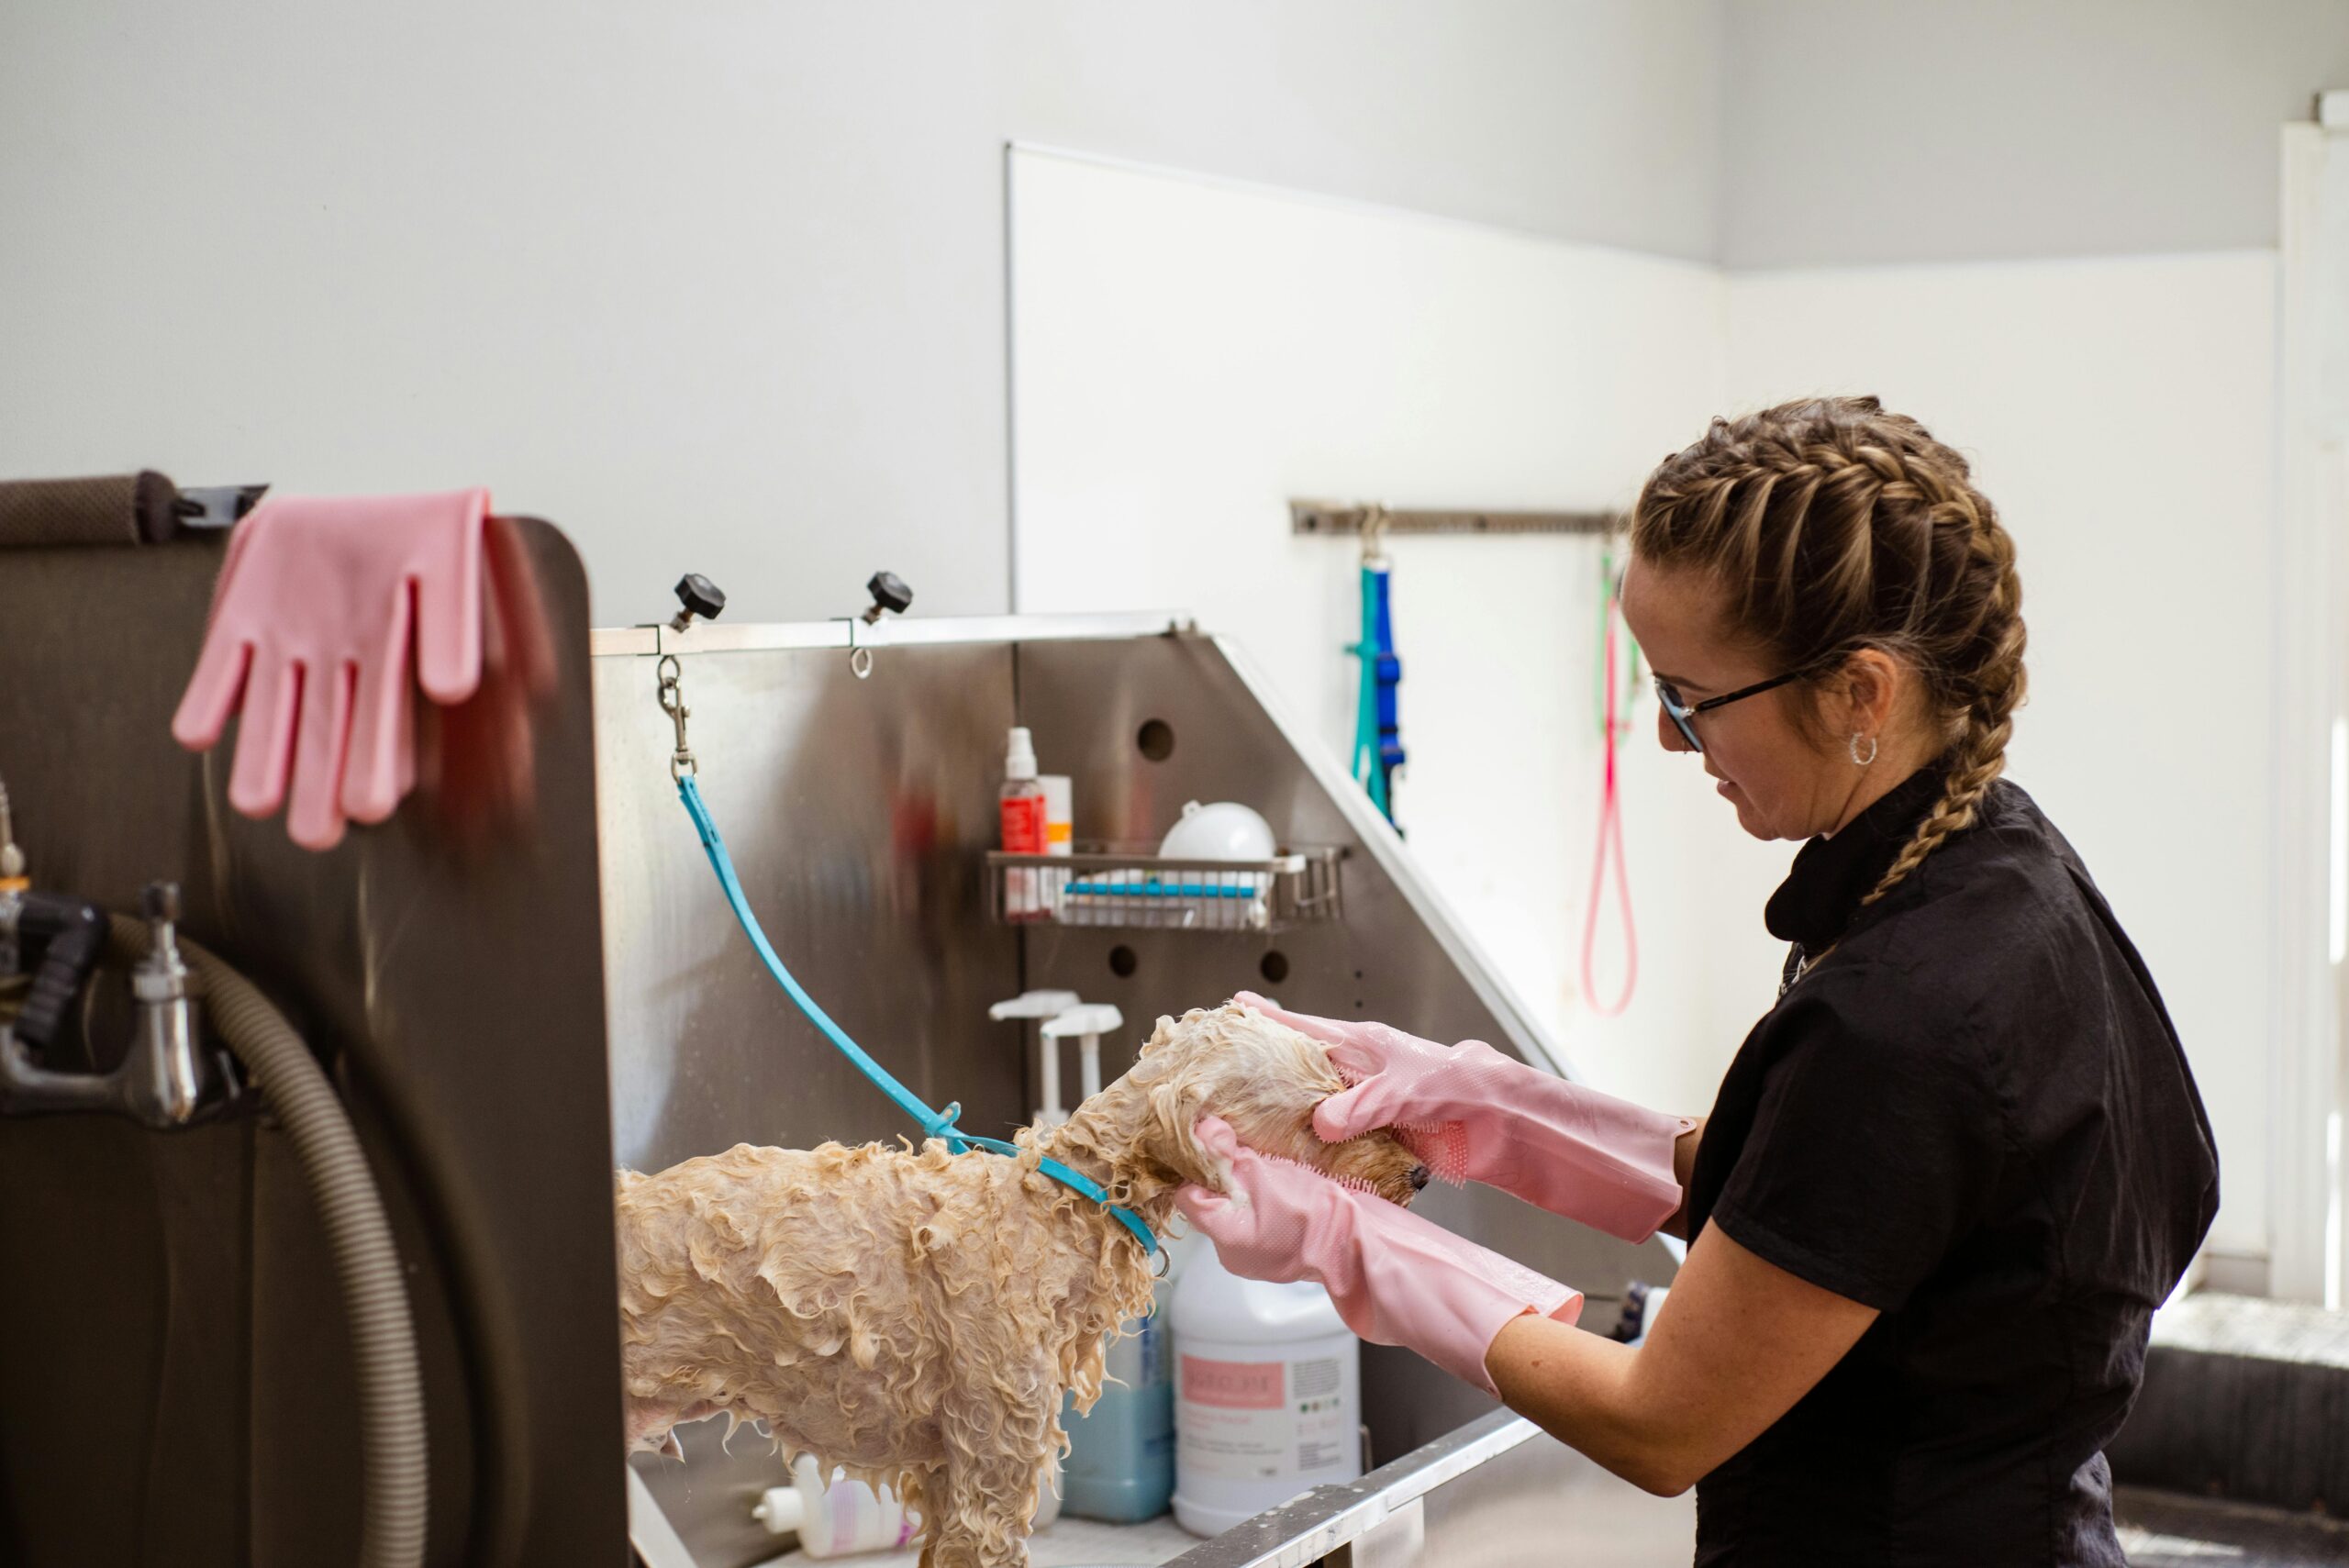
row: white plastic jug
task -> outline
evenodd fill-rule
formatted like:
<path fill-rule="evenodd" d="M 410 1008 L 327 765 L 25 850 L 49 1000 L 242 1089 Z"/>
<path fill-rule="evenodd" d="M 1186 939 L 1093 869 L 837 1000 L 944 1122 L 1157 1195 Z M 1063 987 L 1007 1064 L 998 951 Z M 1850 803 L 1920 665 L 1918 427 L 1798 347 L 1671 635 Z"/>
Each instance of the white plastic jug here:
<path fill-rule="evenodd" d="M 1361 1474 L 1360 1347 L 1321 1287 L 1308 1284 L 1275 1284 L 1240 1279 L 1223 1267 L 1210 1246 L 1191 1257 L 1175 1291 L 1172 1317 L 1176 1363 L 1174 1515 L 1180 1526 L 1195 1535 L 1214 1536 L 1321 1485 L 1354 1480 Z"/>

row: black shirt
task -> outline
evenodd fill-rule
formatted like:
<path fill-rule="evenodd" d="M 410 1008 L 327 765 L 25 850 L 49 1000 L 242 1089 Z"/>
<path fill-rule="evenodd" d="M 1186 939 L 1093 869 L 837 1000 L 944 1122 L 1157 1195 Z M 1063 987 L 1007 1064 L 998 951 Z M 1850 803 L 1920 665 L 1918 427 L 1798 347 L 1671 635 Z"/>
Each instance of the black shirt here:
<path fill-rule="evenodd" d="M 2103 1446 L 2122 1423 L 2141 1381 L 2150 1316 L 2176 1284 L 2217 1208 L 2217 1167 L 2210 1128 L 2181 1048 L 2150 976 L 2074 851 L 2020 787 L 1995 784 L 1971 828 L 1947 839 L 1880 902 L 1860 906 L 1940 794 L 1942 771 L 1926 768 L 1833 835 L 1807 844 L 1766 910 L 1772 933 L 1796 944 L 1780 999 L 1740 1047 L 1703 1134 L 1687 1195 L 1690 1240 L 1709 1222 L 1767 1262 L 1882 1314 L 1843 1359 L 1782 1418 L 1698 1484 L 1698 1564 L 2103 1568 L 2125 1563 L 2113 1532 Z"/>

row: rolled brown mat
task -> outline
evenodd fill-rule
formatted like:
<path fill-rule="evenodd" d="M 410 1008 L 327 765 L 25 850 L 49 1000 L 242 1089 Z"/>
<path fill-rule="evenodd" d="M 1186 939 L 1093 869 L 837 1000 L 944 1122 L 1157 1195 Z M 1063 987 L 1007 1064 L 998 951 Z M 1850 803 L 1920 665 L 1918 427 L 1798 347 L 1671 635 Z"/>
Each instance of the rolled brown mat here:
<path fill-rule="evenodd" d="M 167 476 L 150 470 L 136 473 L 79 479 L 0 482 L 0 549 L 29 546 L 151 544 L 168 541 L 178 530 L 178 491 Z"/>

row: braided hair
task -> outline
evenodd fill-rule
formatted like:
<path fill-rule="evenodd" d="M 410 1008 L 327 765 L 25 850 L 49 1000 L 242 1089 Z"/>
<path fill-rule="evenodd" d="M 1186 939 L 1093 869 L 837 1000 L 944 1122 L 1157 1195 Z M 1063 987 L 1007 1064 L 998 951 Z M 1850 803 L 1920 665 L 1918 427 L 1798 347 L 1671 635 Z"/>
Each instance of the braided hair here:
<path fill-rule="evenodd" d="M 1946 731 L 1950 769 L 1942 796 L 1864 903 L 1882 898 L 1945 839 L 1967 828 L 2003 767 L 2015 709 L 2025 696 L 2025 631 L 2013 542 L 1960 454 L 1932 438 L 1921 425 L 1865 395 L 1791 402 L 1733 420 L 1716 418 L 1702 439 L 1664 462 L 1645 483 L 1631 520 L 1632 550 L 1645 562 L 1702 570 L 1730 589 L 1732 625 L 1787 668 L 1825 676 L 1858 650 L 1875 647 L 1901 658 L 1918 673 Z"/>

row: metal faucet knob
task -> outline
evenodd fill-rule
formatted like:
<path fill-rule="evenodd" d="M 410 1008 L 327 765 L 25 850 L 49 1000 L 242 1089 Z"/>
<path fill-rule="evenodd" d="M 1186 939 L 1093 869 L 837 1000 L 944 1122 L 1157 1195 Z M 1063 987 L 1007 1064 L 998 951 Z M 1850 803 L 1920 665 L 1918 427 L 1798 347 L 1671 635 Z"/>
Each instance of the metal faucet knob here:
<path fill-rule="evenodd" d="M 727 595 L 707 577 L 696 573 L 687 573 L 679 580 L 674 591 L 682 606 L 680 612 L 669 624 L 672 629 L 683 632 L 695 618 L 714 619 L 721 615 L 727 604 Z"/>
<path fill-rule="evenodd" d="M 883 613 L 904 614 L 913 603 L 913 590 L 893 573 L 883 571 L 875 573 L 868 582 L 867 590 L 874 604 L 863 617 L 869 622 L 876 621 Z"/>
<path fill-rule="evenodd" d="M 685 608 L 703 618 L 715 618 L 721 614 L 727 604 L 727 595 L 706 576 L 695 573 L 686 573 L 676 585 L 674 593 Z"/>
<path fill-rule="evenodd" d="M 141 894 L 141 911 L 150 932 L 150 951 L 132 971 L 132 994 L 142 1002 L 174 1001 L 195 994 L 195 978 L 179 946 L 176 927 L 182 912 L 181 889 L 176 883 L 161 881 L 149 884 Z"/>

